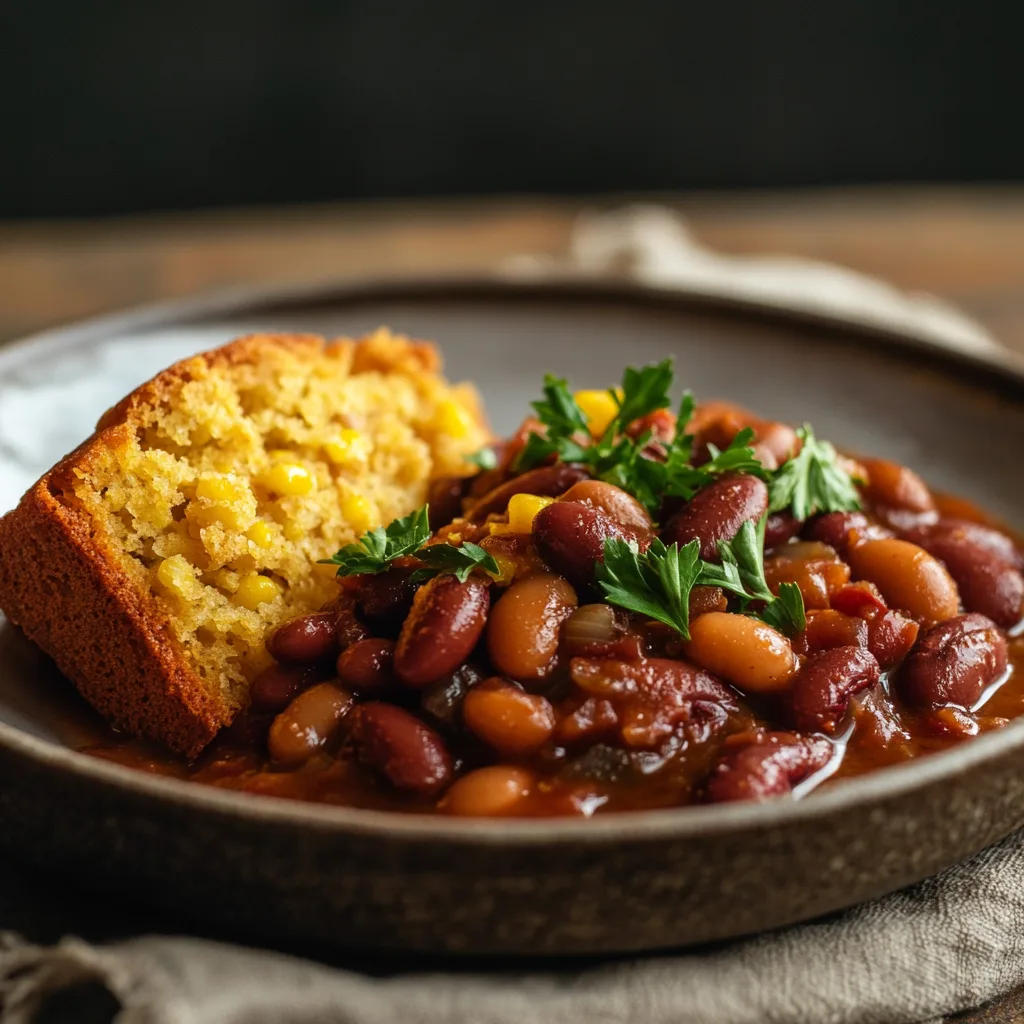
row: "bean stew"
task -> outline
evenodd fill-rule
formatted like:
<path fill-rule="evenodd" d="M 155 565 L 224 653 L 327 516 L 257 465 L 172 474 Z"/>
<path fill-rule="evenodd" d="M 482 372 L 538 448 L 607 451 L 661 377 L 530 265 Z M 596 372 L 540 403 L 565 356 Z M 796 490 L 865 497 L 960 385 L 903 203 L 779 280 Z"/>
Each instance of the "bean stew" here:
<path fill-rule="evenodd" d="M 1024 714 L 1024 641 L 1017 636 L 1024 604 L 1024 556 L 1010 533 L 968 502 L 934 493 L 912 469 L 883 459 L 843 456 L 806 426 L 794 429 L 723 402 L 669 404 L 669 361 L 627 372 L 616 390 L 571 392 L 565 381 L 548 376 L 534 414 L 511 439 L 478 453 L 471 475 L 434 481 L 425 507 L 337 552 L 338 596 L 329 606 L 279 627 L 265 642 L 273 663 L 251 685 L 251 706 L 195 763 L 185 765 L 128 740 L 90 748 L 94 755 L 223 788 L 350 806 L 484 817 L 574 815 L 803 795 L 817 787 L 943 749 Z"/>

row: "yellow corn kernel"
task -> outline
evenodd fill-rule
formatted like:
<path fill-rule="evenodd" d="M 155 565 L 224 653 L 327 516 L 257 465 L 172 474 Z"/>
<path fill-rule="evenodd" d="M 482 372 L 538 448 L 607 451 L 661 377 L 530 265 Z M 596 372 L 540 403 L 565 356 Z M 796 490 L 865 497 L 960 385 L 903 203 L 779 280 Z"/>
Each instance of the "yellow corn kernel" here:
<path fill-rule="evenodd" d="M 246 537 L 258 546 L 264 548 L 269 547 L 272 542 L 274 534 L 267 522 L 263 520 L 258 520 L 250 526 L 246 532 Z"/>
<path fill-rule="evenodd" d="M 290 520 L 283 525 L 283 532 L 286 540 L 292 543 L 296 543 L 302 540 L 306 536 L 307 532 L 306 528 L 298 521 Z"/>
<path fill-rule="evenodd" d="M 329 461 L 337 465 L 355 463 L 365 464 L 369 459 L 371 447 L 369 440 L 364 434 L 357 430 L 349 428 L 343 428 L 335 438 L 324 443 L 322 447 L 325 454 Z"/>
<path fill-rule="evenodd" d="M 222 524 L 225 528 L 236 531 L 242 528 L 245 517 L 237 510 L 231 506 L 225 505 L 213 505 L 195 509 L 194 505 L 189 516 L 190 520 L 196 522 L 201 527 L 206 527 L 216 523 Z"/>
<path fill-rule="evenodd" d="M 498 574 L 488 573 L 496 582 L 503 583 L 509 583 L 514 579 L 517 569 L 517 565 L 514 559 L 503 553 L 491 550 L 489 552 L 494 559 L 498 566 Z"/>
<path fill-rule="evenodd" d="M 378 512 L 374 503 L 364 495 L 356 491 L 349 491 L 340 498 L 340 512 L 358 535 L 374 527 L 378 522 Z"/>
<path fill-rule="evenodd" d="M 237 483 L 223 477 L 201 477 L 197 483 L 195 492 L 197 498 L 218 502 L 227 502 L 240 500 L 243 496 L 243 491 Z"/>
<path fill-rule="evenodd" d="M 238 588 L 233 597 L 234 601 L 251 610 L 256 610 L 261 604 L 270 603 L 279 595 L 282 587 L 269 577 L 253 574 L 244 577 L 240 580 Z"/>
<path fill-rule="evenodd" d="M 156 575 L 160 584 L 173 593 L 183 598 L 188 599 L 195 596 L 197 591 L 201 591 L 202 586 L 196 578 L 193 566 L 183 555 L 177 554 L 162 560 L 157 568 Z"/>
<path fill-rule="evenodd" d="M 594 390 L 581 390 L 574 394 L 575 401 L 586 417 L 591 435 L 596 438 L 602 436 L 618 412 L 618 408 L 613 397 L 608 391 Z"/>
<path fill-rule="evenodd" d="M 455 439 L 465 438 L 475 429 L 476 424 L 470 412 L 462 405 L 453 399 L 446 399 L 439 403 L 434 415 L 433 425 L 438 432 Z"/>
<path fill-rule="evenodd" d="M 259 475 L 259 482 L 270 491 L 280 496 L 294 496 L 307 494 L 313 489 L 314 481 L 310 472 L 303 465 L 293 462 L 279 462 L 270 466 Z"/>
<path fill-rule="evenodd" d="M 508 505 L 508 518 L 509 532 L 520 534 L 532 533 L 534 517 L 545 507 L 553 503 L 555 499 L 525 493 L 515 495 L 510 498 Z"/>
<path fill-rule="evenodd" d="M 489 535 L 494 536 L 503 536 L 512 534 L 514 532 L 508 523 L 504 522 L 492 522 L 488 524 Z"/>

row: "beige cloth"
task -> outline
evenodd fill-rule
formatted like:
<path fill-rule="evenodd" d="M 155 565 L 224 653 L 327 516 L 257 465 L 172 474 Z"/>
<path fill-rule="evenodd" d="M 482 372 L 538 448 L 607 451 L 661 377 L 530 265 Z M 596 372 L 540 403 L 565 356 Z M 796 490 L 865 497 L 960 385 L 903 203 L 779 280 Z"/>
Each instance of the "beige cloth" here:
<path fill-rule="evenodd" d="M 109 945 L 93 945 L 68 937 L 55 947 L 31 946 L 10 933 L 0 948 L 0 999 L 3 1024 L 28 1024 L 42 1001 L 53 991 L 91 979 L 103 983 L 123 1004 L 116 1024 L 533 1024 L 847 1024 L 898 1024 L 932 1020 L 979 1004 L 1024 982 L 1024 834 L 1020 834 L 928 882 L 822 921 L 707 950 L 618 961 L 585 968 L 477 973 L 458 971 L 378 977 L 270 953 L 179 937 L 149 936 Z M 696 244 L 679 221 L 659 207 L 639 207 L 582 219 L 567 262 L 527 256 L 504 269 L 510 274 L 628 274 L 652 284 L 711 294 L 911 334 L 927 343 L 983 352 L 996 346 L 983 329 L 931 297 L 906 295 L 840 268 L 781 257 L 737 258 L 714 255 Z"/>

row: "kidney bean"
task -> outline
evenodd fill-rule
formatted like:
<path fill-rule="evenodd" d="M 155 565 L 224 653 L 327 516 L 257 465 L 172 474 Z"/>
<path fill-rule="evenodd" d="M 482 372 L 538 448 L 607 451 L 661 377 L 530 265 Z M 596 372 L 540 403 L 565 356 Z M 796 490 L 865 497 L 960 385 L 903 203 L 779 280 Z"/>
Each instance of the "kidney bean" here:
<path fill-rule="evenodd" d="M 354 700 L 351 694 L 328 681 L 301 692 L 274 720 L 268 734 L 267 742 L 270 755 L 278 763 L 295 765 L 303 763 L 329 742 L 337 732 L 342 722 L 354 706 Z"/>
<path fill-rule="evenodd" d="M 504 512 L 510 498 L 517 494 L 524 493 L 547 497 L 558 497 L 575 484 L 590 477 L 589 471 L 581 466 L 563 463 L 558 463 L 527 471 L 497 486 L 468 508 L 463 516 L 471 522 L 483 522 L 489 515 Z"/>
<path fill-rule="evenodd" d="M 472 577 L 461 583 L 454 575 L 441 575 L 432 579 L 417 592 L 410 612 L 402 628 L 394 653 L 393 664 L 396 675 L 406 685 L 419 689 L 451 673 L 469 656 L 484 630 L 489 604 L 489 585 L 480 579 Z"/>
<path fill-rule="evenodd" d="M 689 622 L 702 615 L 712 612 L 725 612 L 728 606 L 725 594 L 722 588 L 715 586 L 701 586 L 692 587 L 689 598 Z"/>
<path fill-rule="evenodd" d="M 336 667 L 339 680 L 348 687 L 360 693 L 379 693 L 388 689 L 394 681 L 393 666 L 394 642 L 387 639 L 369 638 L 357 642 L 349 647 L 339 655 Z"/>
<path fill-rule="evenodd" d="M 676 432 L 677 418 L 673 411 L 663 408 L 651 412 L 629 424 L 625 431 L 626 435 L 635 440 L 639 439 L 649 431 L 651 435 L 650 442 L 666 442 L 674 438 Z"/>
<path fill-rule="evenodd" d="M 941 621 L 956 616 L 959 606 L 959 594 L 955 583 L 943 564 L 919 546 L 899 539 L 892 538 L 867 541 L 850 550 L 847 557 L 856 576 L 869 580 L 876 585 L 889 606 L 906 611 L 915 618 L 929 622 Z"/>
<path fill-rule="evenodd" d="M 290 664 L 308 663 L 324 660 L 335 655 L 337 650 L 336 615 L 330 612 L 318 612 L 294 619 L 278 627 L 266 640 L 267 651 L 278 661 Z"/>
<path fill-rule="evenodd" d="M 967 519 L 948 516 L 941 518 L 934 524 L 921 528 L 923 535 L 955 532 L 1015 568 L 1024 571 L 1024 556 L 1012 538 L 999 530 L 981 523 Z"/>
<path fill-rule="evenodd" d="M 874 458 L 860 460 L 869 477 L 864 486 L 865 495 L 874 504 L 914 512 L 926 512 L 934 509 L 935 503 L 927 486 L 919 476 L 907 467 L 887 460 Z"/>
<path fill-rule="evenodd" d="M 486 680 L 474 687 L 466 694 L 462 708 L 464 724 L 477 736 L 505 756 L 521 755 L 537 749 L 552 735 L 555 727 L 555 715 L 551 704 L 542 696 L 528 693 L 506 680 L 497 677 Z"/>
<path fill-rule="evenodd" d="M 667 544 L 678 543 L 681 547 L 695 539 L 699 540 L 701 558 L 711 561 L 719 561 L 718 542 L 731 540 L 746 520 L 758 520 L 767 511 L 768 497 L 766 484 L 756 477 L 744 473 L 722 477 L 696 494 L 684 508 L 670 519 L 661 533 L 661 539 Z"/>
<path fill-rule="evenodd" d="M 788 511 L 771 513 L 767 518 L 765 532 L 765 548 L 769 549 L 781 546 L 798 534 L 803 526 L 803 521 L 797 519 Z"/>
<path fill-rule="evenodd" d="M 844 646 L 821 652 L 810 657 L 797 674 L 788 695 L 788 703 L 794 724 L 798 729 L 834 734 L 848 711 L 850 699 L 859 692 L 869 689 L 878 682 L 880 674 L 879 664 L 870 652 L 859 646 Z"/>
<path fill-rule="evenodd" d="M 831 594 L 839 590 L 850 580 L 850 567 L 838 559 L 834 550 L 823 544 L 812 542 L 798 542 L 783 548 L 775 555 L 764 560 L 765 579 L 771 589 L 777 593 L 781 584 L 787 582 L 795 583 L 801 591 L 806 609 L 829 608 Z"/>
<path fill-rule="evenodd" d="M 425 797 L 434 797 L 449 784 L 454 774 L 454 762 L 445 742 L 439 734 L 407 711 L 387 703 L 369 702 L 360 706 L 356 714 L 354 741 L 360 760 L 384 776 L 396 789 Z"/>
<path fill-rule="evenodd" d="M 881 539 L 893 536 L 892 531 L 885 527 L 870 522 L 862 512 L 832 512 L 813 517 L 805 523 L 802 533 L 805 538 L 822 542 L 832 547 L 844 556 L 851 546 L 864 540 Z"/>
<path fill-rule="evenodd" d="M 707 784 L 707 795 L 711 803 L 753 799 L 758 800 L 791 792 L 794 786 L 825 766 L 833 754 L 833 745 L 826 737 L 814 735 L 806 737 L 781 732 L 764 734 L 759 740 L 725 755 L 712 771 Z"/>
<path fill-rule="evenodd" d="M 651 518 L 644 507 L 631 495 L 610 483 L 594 480 L 583 480 L 569 488 L 558 500 L 578 503 L 599 509 L 621 525 L 640 531 L 650 530 L 652 526 Z"/>
<path fill-rule="evenodd" d="M 323 611 L 333 611 L 336 617 L 336 634 L 338 649 L 342 650 L 368 636 L 368 631 L 366 627 L 358 618 L 356 612 L 356 602 L 354 594 L 345 593 Z"/>
<path fill-rule="evenodd" d="M 494 765 L 475 770 L 456 780 L 445 795 L 439 806 L 443 810 L 458 816 L 481 817 L 494 817 L 506 815 L 514 811 L 529 795 L 535 783 L 532 773 L 522 768 L 509 765 Z"/>
<path fill-rule="evenodd" d="M 1007 559 L 993 550 L 1000 542 L 992 543 L 990 537 L 1003 538 L 1000 534 L 976 524 L 951 525 L 947 524 L 921 527 L 905 532 L 906 539 L 921 546 L 943 562 L 956 583 L 965 609 L 983 614 L 1000 626 L 1008 628 L 1019 622 L 1024 601 L 1024 575 Z"/>
<path fill-rule="evenodd" d="M 394 566 L 381 573 L 360 576 L 357 598 L 358 604 L 364 616 L 380 628 L 396 627 L 404 621 L 412 605 L 417 589 L 410 579 L 417 569 L 412 566 Z"/>
<path fill-rule="evenodd" d="M 918 636 L 920 628 L 918 623 L 894 611 L 888 611 L 874 617 L 868 624 L 868 648 L 878 661 L 882 669 L 888 671 L 900 662 L 911 650 Z"/>
<path fill-rule="evenodd" d="M 977 613 L 968 613 L 938 624 L 925 632 L 904 662 L 898 676 L 899 692 L 909 704 L 922 707 L 952 704 L 968 709 L 974 706 L 985 690 L 1005 672 L 1007 665 L 1007 645 L 1005 639 L 991 620 Z"/>
<path fill-rule="evenodd" d="M 575 502 L 556 502 L 541 509 L 533 521 L 534 539 L 541 556 L 548 565 L 567 579 L 579 591 L 593 586 L 595 564 L 604 561 L 604 541 L 610 537 L 636 541 L 642 550 L 649 545 L 649 538 L 619 523 L 600 510 Z"/>
<path fill-rule="evenodd" d="M 781 465 L 793 457 L 798 447 L 798 440 L 795 430 L 787 424 L 776 421 L 759 421 L 755 426 L 757 447 L 762 448 L 773 456 L 777 465 Z"/>
<path fill-rule="evenodd" d="M 773 692 L 787 688 L 797 670 L 797 658 L 787 638 L 767 624 L 748 616 L 735 613 L 712 612 L 702 616 L 690 624 L 690 641 L 684 646 L 688 656 L 698 664 L 723 677 L 744 692 Z"/>
<path fill-rule="evenodd" d="M 274 664 L 263 671 L 253 680 L 250 689 L 250 700 L 252 708 L 257 711 L 278 713 L 284 709 L 298 693 L 310 686 L 316 679 L 316 667 L 309 665 L 287 666 Z"/>
<path fill-rule="evenodd" d="M 793 647 L 802 653 L 815 653 L 821 651 L 850 646 L 868 648 L 869 626 L 864 619 L 846 614 L 833 609 L 808 611 L 806 630 L 793 641 Z"/>
<path fill-rule="evenodd" d="M 462 498 L 473 481 L 473 477 L 444 477 L 431 482 L 428 488 L 427 499 L 430 530 L 435 532 L 462 514 Z"/>
<path fill-rule="evenodd" d="M 445 730 L 453 730 L 460 724 L 462 703 L 470 688 L 480 682 L 484 676 L 471 662 L 461 666 L 449 675 L 431 684 L 421 692 L 420 709 Z"/>
<path fill-rule="evenodd" d="M 490 614 L 487 629 L 487 646 L 491 662 L 500 673 L 519 680 L 536 680 L 545 678 L 553 671 L 558 650 L 561 625 L 577 606 L 577 597 L 572 587 L 561 577 L 544 574 L 513 583 L 495 604 Z"/>

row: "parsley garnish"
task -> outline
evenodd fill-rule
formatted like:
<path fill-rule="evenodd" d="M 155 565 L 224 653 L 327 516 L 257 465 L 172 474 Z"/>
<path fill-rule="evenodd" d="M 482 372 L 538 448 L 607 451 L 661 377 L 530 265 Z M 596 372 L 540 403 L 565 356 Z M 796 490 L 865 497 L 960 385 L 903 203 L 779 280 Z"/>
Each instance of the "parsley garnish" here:
<path fill-rule="evenodd" d="M 808 424 L 797 429 L 797 435 L 803 443 L 800 452 L 781 466 L 771 479 L 769 485 L 769 512 L 775 512 L 790 508 L 795 518 L 802 520 L 816 513 L 856 510 L 861 507 L 859 497 L 851 477 L 839 464 L 835 449 L 830 443 L 818 440 Z"/>
<path fill-rule="evenodd" d="M 425 546 L 431 535 L 428 518 L 427 505 L 403 518 L 394 520 L 386 527 L 379 527 L 362 535 L 358 541 L 345 546 L 329 558 L 319 560 L 320 563 L 338 565 L 338 577 L 383 572 L 398 558 L 413 555 L 426 565 L 414 574 L 414 579 L 421 580 L 439 573 L 452 573 L 463 583 L 477 566 L 496 576 L 500 570 L 493 556 L 477 545 L 469 542 L 457 546 L 441 543 Z"/>
<path fill-rule="evenodd" d="M 486 471 L 495 469 L 498 464 L 498 460 L 497 455 L 493 448 L 488 446 L 481 449 L 464 457 L 465 461 L 477 466 L 481 470 Z"/>

